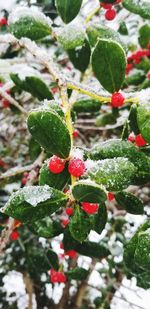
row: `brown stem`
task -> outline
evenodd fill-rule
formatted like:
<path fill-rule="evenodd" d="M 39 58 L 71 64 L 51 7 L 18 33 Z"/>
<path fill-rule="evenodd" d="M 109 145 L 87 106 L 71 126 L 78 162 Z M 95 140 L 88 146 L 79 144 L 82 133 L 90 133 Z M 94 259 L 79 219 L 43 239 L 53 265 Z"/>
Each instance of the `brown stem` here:
<path fill-rule="evenodd" d="M 32 299 L 34 290 L 33 289 L 33 283 L 28 273 L 24 273 L 23 275 L 23 279 L 25 284 L 26 290 L 27 293 L 29 298 L 28 302 L 28 306 L 27 309 L 32 309 Z"/>

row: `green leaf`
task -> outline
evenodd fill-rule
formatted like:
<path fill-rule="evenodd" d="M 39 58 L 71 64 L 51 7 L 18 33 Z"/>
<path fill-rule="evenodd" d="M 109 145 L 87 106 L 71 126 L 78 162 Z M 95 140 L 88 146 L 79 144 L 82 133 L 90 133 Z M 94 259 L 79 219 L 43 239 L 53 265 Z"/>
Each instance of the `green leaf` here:
<path fill-rule="evenodd" d="M 47 257 L 51 267 L 55 269 L 56 270 L 60 269 L 59 268 L 59 262 L 57 254 L 52 250 L 50 249 L 48 249 L 46 253 Z"/>
<path fill-rule="evenodd" d="M 86 280 L 87 277 L 89 273 L 89 271 L 85 269 L 80 267 L 77 267 L 68 271 L 67 276 L 69 280 L 82 280 L 80 281 Z"/>
<path fill-rule="evenodd" d="M 138 198 L 132 194 L 128 192 L 123 192 L 123 191 L 121 192 L 117 192 L 115 195 L 115 197 L 119 205 L 120 205 L 128 212 L 132 214 L 139 215 L 143 214 L 144 212 L 144 205 L 142 201 Z"/>
<path fill-rule="evenodd" d="M 99 259 L 107 257 L 110 253 L 109 249 L 108 248 L 105 244 L 99 244 L 95 242 L 85 241 L 87 242 L 81 243 L 83 244 L 78 244 L 76 247 L 76 251 L 82 255 L 87 256 L 94 258 L 98 258 Z"/>
<path fill-rule="evenodd" d="M 137 282 L 137 286 L 138 286 L 144 289 L 149 289 L 150 287 L 150 272 L 143 272 L 143 273 L 136 276 Z"/>
<path fill-rule="evenodd" d="M 55 174 L 50 171 L 48 167 L 48 164 L 49 160 L 47 160 L 42 166 L 41 170 L 40 168 L 39 184 L 42 185 L 49 185 L 49 186 L 60 190 L 63 189 L 68 182 L 70 178 L 70 174 L 69 174 L 67 165 L 66 165 L 64 170 L 60 173 L 59 174 Z"/>
<path fill-rule="evenodd" d="M 62 158 L 67 158 L 69 155 L 71 147 L 71 143 L 70 134 L 65 123 L 61 117 L 53 111 L 41 109 L 37 109 L 39 110 L 34 110 L 29 113 L 28 120 L 27 119 L 28 128 L 31 134 L 34 138 L 46 151 L 56 155 Z"/>
<path fill-rule="evenodd" d="M 135 263 L 145 270 L 149 270 L 150 268 L 150 229 L 146 229 L 148 230 L 139 233 L 138 236 L 138 240 L 136 248 L 134 257 Z"/>
<path fill-rule="evenodd" d="M 139 134 L 139 129 L 137 119 L 137 105 L 135 104 L 133 104 L 130 109 L 129 118 L 128 116 L 128 121 L 131 131 L 132 131 L 136 134 L 135 135 Z"/>
<path fill-rule="evenodd" d="M 95 23 L 91 23 L 87 28 L 86 30 L 89 40 L 91 46 L 94 47 L 100 38 L 101 39 L 109 39 L 113 41 L 115 41 L 119 43 L 125 50 L 125 47 L 121 39 L 119 33 L 115 31 L 108 27 L 100 25 L 101 24 Z"/>
<path fill-rule="evenodd" d="M 31 139 L 29 141 L 29 151 L 30 159 L 34 161 L 38 156 L 41 152 L 41 148 L 39 144 L 34 140 L 35 139 L 31 137 Z"/>
<path fill-rule="evenodd" d="M 125 81 L 124 79 L 123 89 L 125 86 L 125 88 L 130 85 L 134 85 L 137 86 L 142 83 L 145 79 L 145 74 L 143 72 L 139 71 L 140 72 L 133 73 L 126 77 Z"/>
<path fill-rule="evenodd" d="M 74 1 L 70 0 L 56 0 L 56 6 L 59 14 L 64 22 L 67 23 L 71 22 L 78 14 L 80 10 L 82 4 L 82 0 L 78 0 Z"/>
<path fill-rule="evenodd" d="M 31 186 L 25 187 L 12 194 L 12 195 L 2 210 L 3 213 L 8 215 L 22 222 L 30 223 L 31 221 L 35 221 L 53 213 L 59 209 L 60 207 L 64 206 L 67 200 L 67 199 L 66 195 L 61 192 L 46 185 L 44 186 Z"/>
<path fill-rule="evenodd" d="M 101 105 L 102 102 L 98 101 L 100 100 L 87 99 L 83 98 L 82 100 L 82 98 L 78 100 L 74 103 L 73 107 L 73 111 L 75 111 L 77 113 L 94 113 L 99 111 L 101 107 Z"/>
<path fill-rule="evenodd" d="M 108 114 L 104 113 L 106 114 L 102 114 L 97 117 L 96 118 L 95 125 L 98 127 L 106 126 L 108 123 L 108 125 L 113 124 L 117 123 L 116 122 L 116 115 L 115 115 L 112 113 L 106 113 Z"/>
<path fill-rule="evenodd" d="M 126 23 L 123 21 L 121 21 L 119 27 L 118 32 L 122 35 L 128 35 L 128 29 Z"/>
<path fill-rule="evenodd" d="M 99 234 L 101 234 L 101 233 L 105 227 L 105 226 L 107 222 L 107 210 L 105 204 L 100 204 L 102 205 L 99 205 L 98 213 L 94 216 L 94 223 L 93 221 L 94 225 L 93 227 L 94 231 L 95 231 Z"/>
<path fill-rule="evenodd" d="M 26 258 L 29 272 L 31 276 L 33 276 L 34 279 L 37 272 L 37 268 L 40 273 L 42 273 L 47 272 L 50 268 L 51 266 L 46 254 L 46 252 L 43 248 L 37 247 L 36 248 L 31 246 L 29 247 L 28 248 L 26 254 L 27 257 Z"/>
<path fill-rule="evenodd" d="M 148 230 L 149 233 L 150 225 L 150 220 L 148 220 L 143 224 L 141 225 L 134 235 L 130 240 L 131 241 L 127 242 L 124 248 L 124 261 L 125 265 L 129 271 L 130 270 L 132 273 L 136 273 L 137 271 L 137 265 L 135 263 L 134 259 L 135 253 L 138 243 L 138 239 L 139 233 L 144 232 Z"/>
<path fill-rule="evenodd" d="M 78 207 L 80 206 L 77 206 L 74 212 L 74 214 L 71 218 L 69 225 L 69 229 L 71 234 L 74 239 L 80 242 L 83 242 L 87 237 L 90 231 L 91 227 L 91 221 L 90 216 L 89 216 Z"/>
<path fill-rule="evenodd" d="M 104 202 L 107 198 L 106 192 L 105 191 L 103 187 L 96 184 L 94 182 L 81 180 L 82 181 L 78 181 L 73 187 L 72 185 L 72 193 L 75 199 L 80 202 L 98 203 Z"/>
<path fill-rule="evenodd" d="M 117 157 L 119 158 L 110 159 L 106 159 L 101 161 L 97 161 L 94 166 L 89 169 L 88 174 L 92 180 L 99 184 L 102 184 L 106 186 L 107 190 L 112 191 L 118 191 L 122 189 L 127 188 L 130 183 L 131 183 L 134 176 L 136 172 L 136 169 L 134 165 L 126 158 L 121 157 L 123 158 Z"/>
<path fill-rule="evenodd" d="M 146 24 L 144 24 L 139 30 L 139 42 L 142 48 L 146 48 L 148 44 L 150 41 L 150 25 Z"/>
<path fill-rule="evenodd" d="M 122 4 L 126 9 L 135 14 L 137 14 L 146 19 L 150 19 L 150 2 L 147 0 L 139 0 L 141 1 L 133 0 L 123 0 Z"/>
<path fill-rule="evenodd" d="M 35 221 L 28 225 L 31 231 L 36 234 L 40 237 L 48 238 L 53 237 L 53 228 L 52 219 L 51 221 L 50 217 L 46 217 L 40 220 Z"/>
<path fill-rule="evenodd" d="M 58 42 L 62 45 L 64 49 L 68 50 L 73 49 L 77 47 L 79 47 L 83 45 L 85 40 L 85 34 L 82 27 L 76 25 L 72 25 L 68 24 L 70 25 L 66 25 L 63 27 L 58 29 L 56 33 L 57 34 L 57 38 Z"/>
<path fill-rule="evenodd" d="M 74 49 L 67 50 L 68 55 L 71 62 L 73 63 L 74 67 L 83 73 L 87 68 L 89 64 L 90 60 L 91 50 L 88 40 L 85 39 L 83 44 L 80 46 Z"/>
<path fill-rule="evenodd" d="M 125 77 L 126 61 L 126 56 L 124 51 L 120 44 L 114 41 L 109 40 L 105 39 L 99 39 L 99 40 L 96 45 L 92 54 L 92 66 L 96 77 L 104 88 L 109 92 L 112 93 L 120 90 L 121 87 Z"/>
<path fill-rule="evenodd" d="M 45 82 L 38 77 L 32 76 L 26 76 L 24 80 L 22 80 L 19 78 L 19 74 L 17 74 L 11 73 L 10 76 L 13 81 L 20 89 L 30 93 L 35 97 L 36 97 L 40 100 L 49 99 L 47 100 L 52 100 L 53 98 L 53 96 Z"/>
<path fill-rule="evenodd" d="M 131 143 L 130 142 L 119 139 L 113 139 L 103 142 L 99 143 L 99 144 L 94 146 L 89 153 L 89 158 L 93 160 L 99 160 L 108 158 L 123 157 L 127 157 L 136 150 L 135 146 Z"/>
<path fill-rule="evenodd" d="M 149 143 L 150 143 L 150 103 L 144 103 L 140 105 L 139 104 L 137 111 L 137 117 L 139 129 L 141 134 L 145 140 Z"/>
<path fill-rule="evenodd" d="M 50 35 L 52 30 L 51 27 L 51 20 L 44 15 L 44 14 L 39 11 L 36 11 L 31 8 L 23 7 L 19 7 L 10 14 L 9 19 L 9 26 L 10 30 L 14 35 L 16 37 L 19 39 L 23 37 L 26 37 L 31 39 L 32 40 L 38 40 L 43 38 L 48 35 Z"/>

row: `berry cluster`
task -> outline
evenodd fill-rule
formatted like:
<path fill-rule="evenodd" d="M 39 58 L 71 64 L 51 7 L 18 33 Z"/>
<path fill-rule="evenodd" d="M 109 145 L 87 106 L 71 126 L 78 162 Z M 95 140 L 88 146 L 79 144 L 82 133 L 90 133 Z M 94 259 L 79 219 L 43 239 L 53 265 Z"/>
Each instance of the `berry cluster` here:
<path fill-rule="evenodd" d="M 141 134 L 136 135 L 136 137 L 132 132 L 128 137 L 128 141 L 132 143 L 134 143 L 135 141 L 136 146 L 141 147 L 145 146 L 147 143 L 144 138 L 143 138 Z"/>
<path fill-rule="evenodd" d="M 67 279 L 65 275 L 62 271 L 56 271 L 55 269 L 51 269 L 50 272 L 50 277 L 51 283 L 65 283 Z"/>
<path fill-rule="evenodd" d="M 116 12 L 116 11 L 113 7 L 113 6 L 118 4 L 122 2 L 122 0 L 116 0 L 113 4 L 105 3 L 101 2 L 100 5 L 102 8 L 106 10 L 105 16 L 106 20 L 110 21 L 113 20 L 114 20 L 114 17 L 115 19 L 117 13 Z"/>
<path fill-rule="evenodd" d="M 126 74 L 130 74 L 129 73 L 134 67 L 134 66 L 139 64 L 143 58 L 148 57 L 150 57 L 150 44 L 148 44 L 147 49 L 140 49 L 135 52 L 127 58 L 128 64 L 127 62 L 126 70 Z"/>
<path fill-rule="evenodd" d="M 71 175 L 75 177 L 80 177 L 84 174 L 85 170 L 85 166 L 84 161 L 78 158 L 72 158 L 69 162 L 68 166 L 68 170 Z M 66 161 L 60 158 L 55 155 L 53 155 L 49 161 L 48 166 L 49 169 L 52 173 L 57 174 L 61 173 L 64 169 L 65 167 Z"/>

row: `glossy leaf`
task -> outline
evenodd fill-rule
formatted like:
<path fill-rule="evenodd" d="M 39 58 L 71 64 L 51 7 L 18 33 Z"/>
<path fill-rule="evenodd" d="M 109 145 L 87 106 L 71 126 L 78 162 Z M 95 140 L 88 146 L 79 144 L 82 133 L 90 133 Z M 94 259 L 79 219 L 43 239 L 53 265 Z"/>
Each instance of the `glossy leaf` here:
<path fill-rule="evenodd" d="M 98 185 L 93 182 L 87 181 L 81 181 L 83 180 L 79 181 L 73 186 L 72 187 L 72 193 L 75 199 L 80 202 L 98 203 L 104 202 L 107 198 L 106 192 L 105 191 L 102 187 Z"/>
<path fill-rule="evenodd" d="M 64 27 L 57 30 L 57 38 L 58 42 L 62 45 L 64 49 L 68 50 L 73 49 L 77 47 L 79 47 L 83 45 L 85 40 L 85 35 L 84 31 L 81 27 L 74 25 L 72 25 L 68 24 L 70 25 L 65 25 Z"/>
<path fill-rule="evenodd" d="M 110 252 L 107 246 L 103 244 L 101 244 L 94 242 L 87 241 L 82 244 L 78 244 L 76 248 L 76 251 L 82 255 L 91 257 L 100 259 L 103 258 L 107 257 L 110 253 Z"/>
<path fill-rule="evenodd" d="M 18 74 L 15 74 L 11 73 L 10 76 L 11 78 L 18 88 L 20 88 L 20 89 L 30 93 L 35 97 L 36 97 L 40 100 L 49 99 L 47 100 L 52 100 L 53 98 L 53 96 L 45 82 L 38 77 L 32 76 L 26 76 L 24 80 L 22 80 L 20 79 Z"/>
<path fill-rule="evenodd" d="M 56 270 L 60 269 L 59 268 L 59 262 L 57 254 L 52 250 L 50 249 L 48 249 L 46 253 L 46 255 L 50 264 L 50 266 Z"/>
<path fill-rule="evenodd" d="M 49 186 L 60 190 L 63 189 L 69 180 L 70 179 L 70 175 L 68 171 L 67 165 L 66 165 L 64 170 L 60 173 L 59 174 L 55 174 L 50 171 L 48 167 L 48 164 L 49 160 L 47 160 L 42 166 L 41 170 L 40 168 L 39 184 L 42 185 L 49 185 Z"/>
<path fill-rule="evenodd" d="M 125 8 L 131 12 L 135 14 L 137 14 L 146 19 L 150 19 L 150 2 L 147 0 L 139 0 L 141 1 L 133 0 L 123 0 L 123 3 L 122 3 Z"/>
<path fill-rule="evenodd" d="M 125 192 L 121 191 L 123 192 L 118 192 L 115 194 L 115 198 L 120 206 L 121 206 L 128 212 L 132 214 L 139 215 L 143 214 L 144 212 L 144 205 L 141 200 L 134 195 L 128 192 Z"/>
<path fill-rule="evenodd" d="M 108 191 L 117 191 L 128 187 L 128 186 L 131 182 L 136 172 L 136 169 L 134 165 L 126 158 L 115 158 L 113 159 L 106 159 L 101 161 L 97 161 L 94 166 L 89 169 L 88 173 L 91 179 L 95 181 L 96 183 L 105 185 Z"/>
<path fill-rule="evenodd" d="M 84 73 L 88 66 L 90 61 L 91 49 L 88 41 L 86 39 L 82 45 L 74 49 L 69 49 L 67 52 L 70 60 L 73 64 L 75 68 Z"/>
<path fill-rule="evenodd" d="M 44 14 L 39 11 L 35 11 L 34 9 L 25 7 L 19 7 L 10 14 L 9 19 L 9 23 L 10 31 L 19 39 L 23 37 L 26 37 L 31 39 L 32 40 L 38 40 L 44 38 L 45 36 L 50 35 L 52 30 L 51 27 L 51 20 L 44 15 Z"/>
<path fill-rule="evenodd" d="M 35 221 L 39 219 L 41 219 L 47 215 L 50 215 L 56 211 L 65 204 L 67 200 L 66 195 L 61 192 L 46 185 L 44 186 L 31 186 L 25 187 L 12 194 L 12 195 L 2 210 L 4 214 L 6 214 L 22 222 L 30 223 L 31 221 Z"/>
<path fill-rule="evenodd" d="M 137 117 L 139 129 L 141 134 L 145 140 L 149 143 L 150 143 L 150 103 L 146 103 L 139 105 L 139 106 L 137 110 Z"/>
<path fill-rule="evenodd" d="M 144 24 L 139 30 L 139 42 L 142 48 L 146 48 L 148 44 L 150 41 L 150 25 L 146 24 Z"/>
<path fill-rule="evenodd" d="M 80 242 L 83 242 L 87 237 L 90 231 L 91 227 L 91 220 L 89 216 L 79 208 L 79 206 L 75 209 L 74 214 L 71 218 L 69 225 L 69 229 L 71 234 L 74 239 Z"/>
<path fill-rule="evenodd" d="M 146 270 L 149 270 L 150 268 L 150 234 L 150 229 L 146 229 L 148 230 L 139 233 L 138 236 L 138 242 L 136 248 L 134 257 L 135 263 L 139 265 L 142 268 Z"/>
<path fill-rule="evenodd" d="M 102 234 L 101 233 L 105 227 L 105 226 L 107 222 L 107 210 L 105 204 L 100 204 L 102 205 L 99 205 L 98 213 L 94 216 L 94 221 L 93 228 L 98 234 Z"/>
<path fill-rule="evenodd" d="M 86 29 L 90 44 L 93 48 L 95 46 L 99 39 L 109 39 L 113 41 L 115 41 L 119 43 L 125 50 L 125 47 L 118 33 L 118 32 L 115 31 L 108 27 L 101 25 L 97 23 L 91 23 Z"/>
<path fill-rule="evenodd" d="M 124 51 L 120 44 L 114 41 L 109 40 L 105 39 L 99 39 L 99 40 L 94 49 L 92 56 L 92 66 L 96 77 L 104 88 L 109 92 L 112 93 L 120 90 L 121 87 L 125 77 L 126 60 L 126 56 Z"/>
<path fill-rule="evenodd" d="M 40 237 L 48 238 L 53 237 L 53 230 L 52 219 L 51 221 L 50 217 L 46 217 L 40 220 L 35 221 L 28 225 L 31 231 L 36 234 Z"/>
<path fill-rule="evenodd" d="M 59 14 L 64 22 L 67 23 L 71 22 L 78 14 L 80 10 L 82 4 L 82 0 L 78 0 L 74 1 L 70 0 L 56 0 L 56 6 Z"/>
<path fill-rule="evenodd" d="M 89 271 L 85 269 L 80 267 L 77 267 L 68 271 L 67 275 L 70 280 L 80 280 L 82 281 L 86 279 L 89 273 Z"/>
<path fill-rule="evenodd" d="M 46 151 L 56 155 L 62 158 L 66 158 L 69 156 L 71 145 L 71 141 L 69 132 L 65 123 L 60 117 L 58 114 L 53 111 L 48 110 L 44 109 L 37 109 L 39 110 L 34 110 L 29 113 L 28 120 L 27 119 L 28 128 L 30 132 L 34 138 Z"/>
<path fill-rule="evenodd" d="M 97 100 L 81 98 L 82 99 L 78 99 L 74 104 L 73 107 L 73 111 L 75 111 L 77 113 L 94 113 L 99 111 L 101 107 L 101 102 Z"/>

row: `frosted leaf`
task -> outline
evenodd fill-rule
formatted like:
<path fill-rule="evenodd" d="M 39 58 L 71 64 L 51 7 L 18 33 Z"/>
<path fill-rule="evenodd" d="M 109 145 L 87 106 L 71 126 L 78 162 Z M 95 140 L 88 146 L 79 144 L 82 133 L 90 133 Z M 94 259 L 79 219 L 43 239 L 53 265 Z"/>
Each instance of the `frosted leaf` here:
<path fill-rule="evenodd" d="M 85 40 L 85 34 L 83 30 L 80 26 L 76 25 L 66 25 L 66 26 L 62 28 L 57 30 L 57 33 L 56 31 L 58 41 L 60 42 L 65 49 L 73 49 L 79 46 L 82 46 Z"/>
<path fill-rule="evenodd" d="M 23 193 L 24 200 L 33 206 L 35 206 L 40 203 L 45 201 L 51 198 L 52 193 L 52 189 L 47 185 L 43 186 L 34 187 L 34 193 L 33 191 L 33 187 L 25 187 Z"/>
<path fill-rule="evenodd" d="M 18 7 L 9 15 L 8 22 L 9 25 L 13 24 L 20 20 L 21 18 L 28 17 L 32 17 L 37 20 L 46 25 L 49 25 L 51 27 L 52 22 L 51 21 L 49 17 L 47 17 L 35 7 L 31 7 L 29 8 L 21 6 L 22 7 Z"/>

